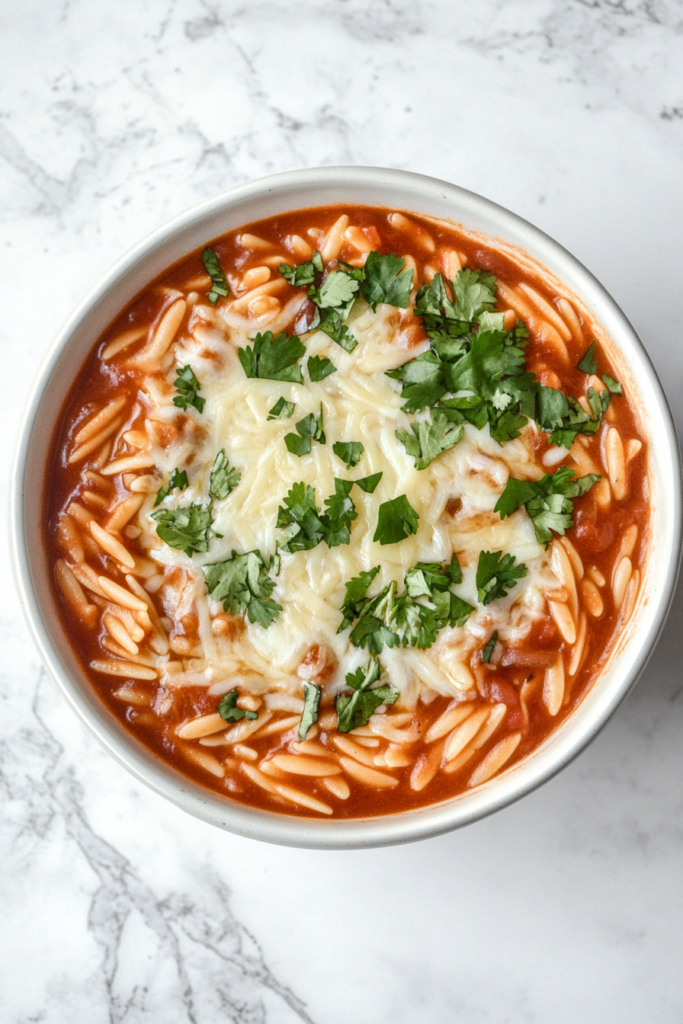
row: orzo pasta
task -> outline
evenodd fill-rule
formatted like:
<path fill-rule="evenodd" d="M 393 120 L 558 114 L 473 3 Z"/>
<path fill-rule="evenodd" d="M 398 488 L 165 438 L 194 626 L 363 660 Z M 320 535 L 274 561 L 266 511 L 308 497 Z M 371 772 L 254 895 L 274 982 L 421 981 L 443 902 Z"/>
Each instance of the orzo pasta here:
<path fill-rule="evenodd" d="M 97 693 L 130 732 L 176 769 L 231 799 L 294 815 L 351 817 L 382 814 L 433 803 L 484 784 L 534 751 L 571 712 L 603 669 L 619 630 L 636 609 L 649 535 L 647 449 L 636 411 L 616 370 L 610 342 L 577 297 L 526 254 L 446 222 L 375 207 L 329 207 L 292 212 L 222 236 L 179 262 L 145 288 L 101 337 L 74 384 L 56 431 L 46 486 L 46 539 L 66 632 Z"/>

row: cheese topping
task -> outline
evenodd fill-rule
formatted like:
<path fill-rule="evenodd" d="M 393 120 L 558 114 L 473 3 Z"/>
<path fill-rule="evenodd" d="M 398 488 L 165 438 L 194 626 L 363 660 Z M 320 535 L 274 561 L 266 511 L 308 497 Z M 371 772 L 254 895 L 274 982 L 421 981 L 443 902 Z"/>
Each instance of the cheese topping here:
<path fill-rule="evenodd" d="M 207 683 L 219 691 L 238 682 L 244 691 L 300 693 L 302 681 L 296 671 L 313 643 L 332 651 L 338 665 L 328 687 L 332 694 L 343 689 L 345 675 L 367 661 L 367 653 L 349 643 L 349 629 L 338 635 L 346 580 L 377 565 L 382 567 L 369 592 L 371 596 L 392 580 L 401 586 L 405 572 L 417 562 L 449 561 L 455 551 L 462 567 L 463 581 L 454 591 L 476 609 L 463 627 L 443 628 L 431 649 L 384 649 L 381 662 L 402 703 L 412 706 L 425 688 L 447 696 L 464 694 L 476 686 L 468 661 L 496 629 L 501 640 L 519 640 L 527 636 L 534 621 L 547 616 L 547 597 L 560 586 L 528 515 L 522 509 L 504 520 L 492 511 L 509 477 L 536 480 L 546 471 L 534 458 L 534 426 L 531 421 L 519 438 L 500 445 L 488 433 L 465 423 L 463 439 L 420 471 L 396 437 L 396 428 L 409 429 L 410 419 L 403 411 L 399 385 L 384 374 L 427 349 L 428 343 L 407 352 L 400 332 L 407 313 L 392 306 L 379 305 L 375 313 L 359 298 L 348 322 L 359 345 L 349 354 L 319 330 L 305 337 L 307 356 L 328 357 L 337 370 L 318 383 L 294 384 L 246 377 L 236 351 L 249 343 L 248 322 L 233 311 L 195 305 L 187 333 L 178 341 L 166 391 L 150 384 L 146 396 L 149 418 L 158 424 L 154 461 L 163 473 L 186 467 L 190 486 L 165 498 L 159 507 L 168 509 L 207 501 L 211 468 L 221 448 L 242 478 L 226 499 L 214 501 L 214 531 L 209 552 L 189 557 L 158 540 L 151 498 L 139 518 L 144 528 L 140 542 L 157 562 L 186 570 L 159 588 L 167 616 L 176 621 L 191 612 L 197 615 L 203 655 L 190 671 L 167 676 L 168 685 Z M 201 567 L 256 549 L 266 557 L 275 553 L 278 539 L 277 510 L 292 485 L 301 481 L 314 487 L 318 506 L 334 491 L 334 478 L 357 479 L 381 471 L 382 479 L 373 494 L 352 490 L 358 517 L 352 524 L 350 544 L 329 549 L 324 541 L 312 550 L 283 555 L 272 598 L 283 607 L 278 619 L 267 628 L 245 621 L 245 630 L 231 639 L 213 636 L 210 619 L 223 609 L 209 598 Z M 478 604 L 475 574 L 481 550 L 512 553 L 529 571 L 505 597 L 485 606 Z M 399 543 L 383 545 L 373 541 L 379 505 L 404 494 L 420 517 L 417 532 Z M 191 365 L 207 403 L 201 416 L 189 407 L 184 429 L 167 445 L 162 426 L 178 422 L 179 411 L 172 403 L 175 366 Z M 322 412 L 326 444 L 313 443 L 311 453 L 300 457 L 289 452 L 283 439 L 306 414 Z M 365 450 L 358 465 L 350 471 L 331 449 L 335 441 L 361 441 Z M 268 413 L 281 396 L 296 406 L 290 419 L 268 419 Z M 299 296 L 278 317 L 291 321 Z M 267 328 L 275 332 L 281 325 L 272 321 Z"/>

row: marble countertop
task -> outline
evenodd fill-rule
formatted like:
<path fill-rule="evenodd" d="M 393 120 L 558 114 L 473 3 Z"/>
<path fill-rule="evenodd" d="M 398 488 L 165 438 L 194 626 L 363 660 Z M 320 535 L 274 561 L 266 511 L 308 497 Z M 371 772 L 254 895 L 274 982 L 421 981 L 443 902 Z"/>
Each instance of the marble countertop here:
<path fill-rule="evenodd" d="M 225 834 L 187 816 L 139 784 L 101 750 L 46 676 L 19 612 L 5 548 L 0 616 L 5 651 L 0 692 L 1 882 L 0 1019 L 7 1024 L 217 1024 L 250 1024 L 575 1023 L 666 1024 L 682 1020 L 683 687 L 681 679 L 683 604 L 679 598 L 641 684 L 590 749 L 554 781 L 513 807 L 461 832 L 407 847 L 342 854 L 279 849 Z M 660 372 L 679 427 L 683 426 L 682 266 L 683 8 L 677 0 L 323 0 L 295 6 L 280 0 L 122 0 L 109 6 L 76 0 L 5 5 L 0 20 L 5 47 L 0 132 L 2 196 L 2 437 L 11 438 L 33 374 L 52 336 L 78 300 L 114 259 L 162 220 L 228 186 L 279 170 L 325 164 L 375 164 L 416 170 L 462 184 L 529 218 L 564 244 L 601 279 L 634 323 Z M 3 488 L 9 473 L 11 443 L 1 449 Z"/>

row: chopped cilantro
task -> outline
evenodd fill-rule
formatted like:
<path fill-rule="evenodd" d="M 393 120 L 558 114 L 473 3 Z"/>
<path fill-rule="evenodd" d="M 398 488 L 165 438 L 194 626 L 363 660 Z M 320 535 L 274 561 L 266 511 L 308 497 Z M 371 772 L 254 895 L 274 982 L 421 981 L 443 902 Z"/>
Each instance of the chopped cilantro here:
<path fill-rule="evenodd" d="M 296 433 L 286 434 L 284 438 L 285 444 L 289 452 L 300 457 L 311 452 L 313 440 L 322 444 L 326 444 L 326 438 L 323 429 L 323 412 L 322 407 L 318 418 L 312 412 L 295 424 Z"/>
<path fill-rule="evenodd" d="M 341 609 L 343 620 L 337 632 L 353 626 L 349 639 L 355 646 L 366 647 L 372 654 L 379 654 L 385 646 L 414 646 L 424 650 L 433 644 L 440 630 L 447 626 L 463 626 L 474 608 L 451 591 L 451 587 L 462 580 L 458 559 L 454 554 L 451 563 L 418 563 L 405 574 L 405 594 L 397 595 L 396 583 L 392 582 L 373 597 L 367 597 L 367 592 L 380 567 L 350 579 L 346 585 L 346 598 Z"/>
<path fill-rule="evenodd" d="M 205 506 L 198 502 L 189 506 L 173 510 L 161 509 L 150 514 L 158 523 L 156 532 L 161 539 L 171 547 L 183 551 L 189 556 L 196 552 L 207 552 L 211 536 L 220 537 L 212 528 L 212 502 Z"/>
<path fill-rule="evenodd" d="M 406 412 L 413 413 L 437 403 L 448 392 L 444 377 L 444 363 L 433 351 L 428 351 L 392 370 L 385 373 L 389 377 L 401 381 L 404 401 L 403 407 Z"/>
<path fill-rule="evenodd" d="M 362 443 L 353 441 L 349 442 L 335 442 L 332 447 L 334 452 L 346 465 L 348 469 L 354 468 L 358 463 L 365 449 Z"/>
<path fill-rule="evenodd" d="M 491 311 L 495 310 L 496 277 L 484 269 L 474 270 L 464 267 L 457 274 L 452 283 L 455 305 L 454 318 L 470 322 L 486 311 Z"/>
<path fill-rule="evenodd" d="M 408 536 L 417 532 L 419 515 L 409 503 L 406 495 L 402 495 L 383 503 L 379 507 L 377 527 L 373 539 L 383 545 L 397 543 Z"/>
<path fill-rule="evenodd" d="M 225 499 L 237 485 L 241 478 L 240 473 L 234 468 L 229 468 L 229 462 L 224 449 L 221 449 L 217 455 L 212 468 L 210 476 L 209 491 L 209 495 L 219 500 Z"/>
<path fill-rule="evenodd" d="M 269 574 L 269 569 L 276 570 L 276 563 L 267 564 L 257 549 L 256 550 L 240 555 L 233 551 L 230 559 L 210 565 L 203 566 L 202 570 L 210 595 L 214 600 L 223 602 L 224 609 L 234 615 L 246 613 L 251 623 L 259 622 L 266 629 L 278 616 L 282 607 L 270 597 L 276 584 Z"/>
<path fill-rule="evenodd" d="M 494 631 L 484 648 L 481 657 L 482 663 L 489 664 L 493 651 L 498 640 L 498 632 Z"/>
<path fill-rule="evenodd" d="M 597 373 L 597 360 L 595 356 L 596 342 L 592 340 L 578 365 L 577 368 L 586 374 L 593 375 Z"/>
<path fill-rule="evenodd" d="M 182 491 L 187 488 L 189 482 L 186 471 L 179 471 L 176 467 L 171 474 L 168 483 L 158 491 L 154 505 L 154 507 L 158 506 L 173 490 L 177 489 Z"/>
<path fill-rule="evenodd" d="M 384 472 L 380 471 L 378 472 L 367 476 L 363 478 L 359 478 L 355 482 L 364 492 L 373 494 Z"/>
<path fill-rule="evenodd" d="M 573 526 L 573 499 L 587 493 L 600 479 L 599 475 L 593 473 L 574 481 L 575 471 L 568 467 L 562 467 L 553 474 L 547 474 L 537 481 L 523 481 L 510 477 L 504 490 L 494 508 L 503 519 L 510 515 L 523 504 L 533 522 L 537 540 L 546 547 L 551 539 L 551 530 L 562 535 Z"/>
<path fill-rule="evenodd" d="M 412 286 L 413 274 L 412 269 L 404 273 L 400 273 L 405 266 L 405 259 L 392 254 L 382 256 L 373 251 L 369 253 L 364 267 L 365 279 L 361 287 L 361 293 L 374 311 L 379 303 L 384 303 L 402 308 L 407 308 Z"/>
<path fill-rule="evenodd" d="M 288 553 L 315 548 L 323 539 L 330 548 L 349 543 L 351 523 L 357 518 L 354 502 L 349 495 L 355 481 L 335 479 L 335 493 L 325 500 L 326 509 L 323 513 L 317 505 L 313 487 L 302 482 L 295 484 L 284 499 L 284 505 L 278 509 L 277 525 L 282 531 L 278 545 L 281 551 Z"/>
<path fill-rule="evenodd" d="M 283 331 L 275 337 L 269 330 L 263 334 L 256 334 L 253 347 L 238 348 L 238 357 L 247 377 L 269 379 L 303 384 L 302 368 L 298 365 L 300 359 L 305 353 L 305 347 L 296 336 L 289 336 Z"/>
<path fill-rule="evenodd" d="M 516 581 L 528 575 L 525 563 L 515 564 L 516 560 L 515 556 L 508 554 L 503 555 L 501 551 L 493 552 L 481 551 L 479 557 L 476 576 L 476 583 L 479 602 L 486 606 L 497 598 L 507 596 L 508 590 L 516 586 Z"/>
<path fill-rule="evenodd" d="M 323 539 L 325 531 L 315 499 L 315 491 L 311 485 L 301 482 L 293 485 L 283 500 L 285 506 L 278 509 L 277 526 L 283 531 L 278 542 L 279 550 L 288 553 L 315 548 Z"/>
<path fill-rule="evenodd" d="M 220 297 L 227 297 L 229 293 L 227 282 L 224 272 L 222 271 L 218 257 L 215 251 L 207 246 L 202 253 L 202 257 L 205 268 L 211 278 L 213 287 L 207 294 L 208 300 L 215 305 Z"/>
<path fill-rule="evenodd" d="M 313 283 L 317 273 L 322 273 L 324 269 L 322 258 L 320 253 L 317 250 L 310 261 L 294 266 L 284 263 L 279 266 L 279 272 L 290 284 L 296 287 L 308 285 Z"/>
<path fill-rule="evenodd" d="M 357 347 L 358 342 L 345 324 L 342 314 L 333 309 L 323 309 L 310 327 L 310 331 L 317 328 L 323 331 L 346 351 L 350 353 Z"/>
<path fill-rule="evenodd" d="M 328 274 L 320 288 L 312 286 L 308 290 L 308 295 L 319 309 L 336 309 L 342 313 L 344 320 L 348 314 L 357 294 L 363 276 L 362 271 L 358 271 L 340 264 L 339 268 Z"/>
<path fill-rule="evenodd" d="M 177 394 L 173 399 L 173 403 L 177 408 L 186 409 L 190 406 L 194 407 L 199 413 L 202 413 L 205 405 L 205 398 L 199 397 L 198 393 L 202 388 L 190 365 L 186 365 L 176 370 L 177 375 L 174 384 Z"/>
<path fill-rule="evenodd" d="M 304 681 L 304 705 L 299 726 L 298 735 L 300 741 L 304 741 L 311 726 L 317 722 L 321 695 L 321 688 L 317 685 L 309 681 Z"/>
<path fill-rule="evenodd" d="M 622 395 L 622 387 L 620 383 L 608 375 L 604 374 L 600 377 L 605 385 L 612 394 Z"/>
<path fill-rule="evenodd" d="M 238 689 L 234 688 L 223 696 L 218 705 L 218 713 L 226 722 L 233 723 L 237 722 L 245 718 L 249 720 L 256 720 L 258 717 L 258 712 L 250 711 L 246 711 L 238 707 L 236 703 L 239 697 Z"/>
<path fill-rule="evenodd" d="M 311 382 L 318 382 L 335 372 L 336 368 L 329 358 L 323 357 L 313 356 L 308 359 L 307 366 Z"/>
<path fill-rule="evenodd" d="M 295 403 L 286 401 L 284 397 L 281 396 L 273 407 L 269 411 L 267 420 L 271 420 L 277 418 L 286 419 L 291 417 L 295 408 Z"/>
<path fill-rule="evenodd" d="M 429 419 L 411 424 L 412 434 L 402 429 L 397 429 L 395 433 L 398 440 L 402 442 L 405 447 L 407 453 L 415 458 L 415 469 L 424 470 L 438 455 L 454 446 L 462 438 L 464 429 L 461 423 L 452 421 L 449 415 L 449 411 L 438 409 L 432 409 Z"/>
<path fill-rule="evenodd" d="M 352 695 L 338 695 L 336 703 L 339 731 L 344 733 L 367 724 L 372 714 L 383 704 L 394 704 L 400 693 L 387 684 L 370 690 L 370 686 L 380 678 L 381 667 L 378 660 L 372 657 L 366 666 L 346 675 L 346 684 L 354 691 Z"/>
<path fill-rule="evenodd" d="M 346 596 L 341 609 L 343 620 L 337 632 L 341 632 L 353 623 L 354 619 L 360 615 L 367 592 L 372 582 L 380 570 L 380 566 L 376 566 L 368 571 L 363 571 L 345 583 Z"/>

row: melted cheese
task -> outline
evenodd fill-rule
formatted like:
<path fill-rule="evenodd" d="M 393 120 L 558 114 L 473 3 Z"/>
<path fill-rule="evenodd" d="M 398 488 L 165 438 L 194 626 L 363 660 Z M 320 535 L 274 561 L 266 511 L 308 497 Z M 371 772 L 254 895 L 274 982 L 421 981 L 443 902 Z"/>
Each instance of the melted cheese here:
<path fill-rule="evenodd" d="M 456 591 L 477 608 L 463 628 L 442 630 L 431 650 L 385 649 L 381 659 L 391 682 L 401 691 L 403 703 L 412 704 L 425 688 L 447 695 L 474 687 L 469 657 L 497 629 L 502 640 L 524 639 L 535 620 L 545 616 L 547 592 L 560 586 L 524 510 L 503 521 L 492 510 L 510 475 L 535 480 L 545 471 L 533 459 L 533 425 L 518 439 L 501 446 L 484 431 L 465 424 L 463 439 L 420 472 L 395 435 L 397 427 L 409 428 L 410 418 L 403 412 L 399 386 L 384 374 L 423 349 L 406 350 L 400 346 L 401 313 L 393 307 L 379 306 L 375 314 L 360 300 L 351 325 L 360 344 L 349 354 L 320 331 L 307 337 L 307 354 L 330 357 L 338 371 L 319 383 L 295 384 L 245 378 L 236 350 L 249 342 L 242 317 L 221 315 L 209 307 L 196 307 L 187 336 L 178 344 L 173 365 L 189 363 L 200 381 L 206 405 L 202 416 L 189 409 L 190 424 L 169 447 L 154 450 L 158 467 L 168 473 L 178 466 L 187 466 L 191 487 L 164 500 L 167 507 L 207 500 L 210 470 L 221 447 L 241 474 L 241 482 L 225 500 L 214 502 L 215 528 L 222 538 L 212 539 L 209 554 L 189 557 L 159 543 L 149 501 L 142 542 L 158 562 L 185 567 L 188 573 L 181 589 L 166 586 L 162 592 L 167 615 L 176 620 L 191 610 L 198 616 L 204 659 L 197 659 L 196 670 L 170 679 L 176 685 L 202 680 L 208 685 L 236 676 L 256 693 L 272 689 L 300 692 L 297 667 L 313 642 L 333 651 L 339 666 L 329 688 L 341 689 L 345 674 L 367 661 L 367 653 L 350 645 L 347 631 L 337 635 L 346 580 L 378 564 L 382 566 L 371 593 L 393 580 L 402 585 L 404 573 L 418 561 L 447 561 L 457 551 L 465 578 Z M 324 542 L 312 550 L 283 556 L 274 596 L 284 609 L 268 630 L 250 622 L 239 639 L 215 639 L 210 618 L 222 609 L 208 598 L 200 567 L 257 548 L 267 557 L 276 550 L 278 507 L 293 484 L 302 481 L 314 487 L 319 507 L 334 490 L 334 477 L 357 478 L 381 471 L 383 476 L 373 495 L 353 489 L 358 518 L 352 525 L 350 544 L 329 549 Z M 510 552 L 527 565 L 528 573 L 506 596 L 485 607 L 477 605 L 475 575 L 480 550 Z M 372 540 L 381 503 L 404 493 L 420 517 L 418 532 L 397 544 L 383 546 Z M 288 452 L 283 439 L 304 415 L 322 410 L 327 443 L 301 458 Z M 152 419 L 171 424 L 179 416 L 171 395 L 158 388 L 150 395 Z M 361 440 L 365 449 L 359 465 L 349 472 L 332 451 L 333 441 Z M 281 396 L 297 405 L 290 420 L 267 420 L 268 411 Z M 460 499 L 460 509 L 453 517 L 445 511 L 449 499 Z"/>

